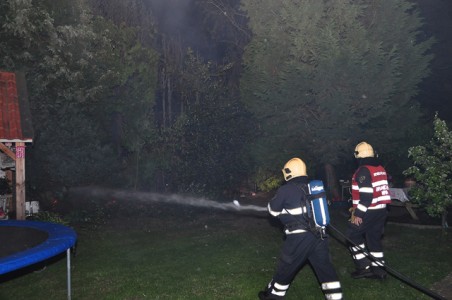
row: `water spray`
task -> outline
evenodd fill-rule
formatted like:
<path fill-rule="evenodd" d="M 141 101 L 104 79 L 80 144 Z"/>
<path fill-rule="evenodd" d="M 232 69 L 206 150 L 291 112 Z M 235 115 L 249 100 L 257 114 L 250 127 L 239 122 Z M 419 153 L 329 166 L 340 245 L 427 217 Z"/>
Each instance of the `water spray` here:
<path fill-rule="evenodd" d="M 233 200 L 233 204 L 240 210 L 248 210 L 257 211 L 268 212 L 267 207 L 265 207 L 254 205 L 246 205 L 242 206 L 239 202 L 238 200 Z"/>
<path fill-rule="evenodd" d="M 233 211 L 248 211 L 267 212 L 267 208 L 265 207 L 254 205 L 241 205 L 239 201 L 235 200 L 226 203 L 210 200 L 210 199 L 187 196 L 183 196 L 175 194 L 163 194 L 148 192 L 129 191 L 110 189 L 95 187 L 79 187 L 71 189 L 71 193 L 75 195 L 79 195 L 102 198 L 106 199 L 111 198 L 125 200 L 132 200 L 144 202 L 155 202 L 168 203 L 201 207 L 213 208 L 217 209 Z"/>

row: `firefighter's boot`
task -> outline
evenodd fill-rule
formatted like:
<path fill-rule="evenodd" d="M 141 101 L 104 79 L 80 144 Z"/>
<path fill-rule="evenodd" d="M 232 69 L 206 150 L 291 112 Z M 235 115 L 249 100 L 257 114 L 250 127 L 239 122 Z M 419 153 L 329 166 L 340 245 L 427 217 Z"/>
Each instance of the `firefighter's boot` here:
<path fill-rule="evenodd" d="M 372 278 L 376 279 L 380 279 L 382 280 L 386 278 L 387 277 L 387 273 L 383 267 L 376 267 L 372 266 L 371 269 L 372 272 L 374 276 Z"/>
<path fill-rule="evenodd" d="M 353 279 L 370 278 L 374 277 L 374 273 L 372 271 L 370 267 L 365 268 L 359 269 L 358 269 L 350 274 Z"/>

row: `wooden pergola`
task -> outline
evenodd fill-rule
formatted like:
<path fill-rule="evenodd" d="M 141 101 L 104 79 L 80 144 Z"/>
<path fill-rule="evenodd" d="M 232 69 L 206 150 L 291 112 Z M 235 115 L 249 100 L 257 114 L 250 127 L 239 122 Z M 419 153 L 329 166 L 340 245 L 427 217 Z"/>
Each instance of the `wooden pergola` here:
<path fill-rule="evenodd" d="M 25 194 L 25 149 L 26 143 L 32 143 L 33 139 L 33 131 L 30 112 L 28 102 L 28 97 L 24 73 L 14 72 L 4 72 L 0 71 L 0 150 L 14 161 L 13 167 L 9 167 L 15 174 L 16 220 L 25 220 L 25 203 L 26 199 Z"/>

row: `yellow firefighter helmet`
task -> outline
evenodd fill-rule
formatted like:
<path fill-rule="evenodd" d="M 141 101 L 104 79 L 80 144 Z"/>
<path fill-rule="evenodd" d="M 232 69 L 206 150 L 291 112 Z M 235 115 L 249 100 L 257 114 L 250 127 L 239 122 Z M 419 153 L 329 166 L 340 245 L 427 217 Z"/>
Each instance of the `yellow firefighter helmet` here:
<path fill-rule="evenodd" d="M 355 158 L 361 158 L 374 157 L 375 155 L 374 151 L 371 145 L 365 142 L 361 142 L 356 146 L 354 154 L 355 156 Z"/>
<path fill-rule="evenodd" d="M 287 162 L 282 170 L 283 174 L 285 180 L 288 181 L 296 177 L 303 176 L 307 176 L 305 163 L 299 158 L 293 158 Z"/>

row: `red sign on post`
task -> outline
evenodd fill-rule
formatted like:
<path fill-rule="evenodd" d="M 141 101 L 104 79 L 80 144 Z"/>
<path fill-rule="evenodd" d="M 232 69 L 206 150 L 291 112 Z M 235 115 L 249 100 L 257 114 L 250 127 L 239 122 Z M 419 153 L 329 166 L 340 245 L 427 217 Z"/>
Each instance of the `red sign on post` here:
<path fill-rule="evenodd" d="M 16 146 L 16 158 L 25 158 L 25 146 Z"/>

